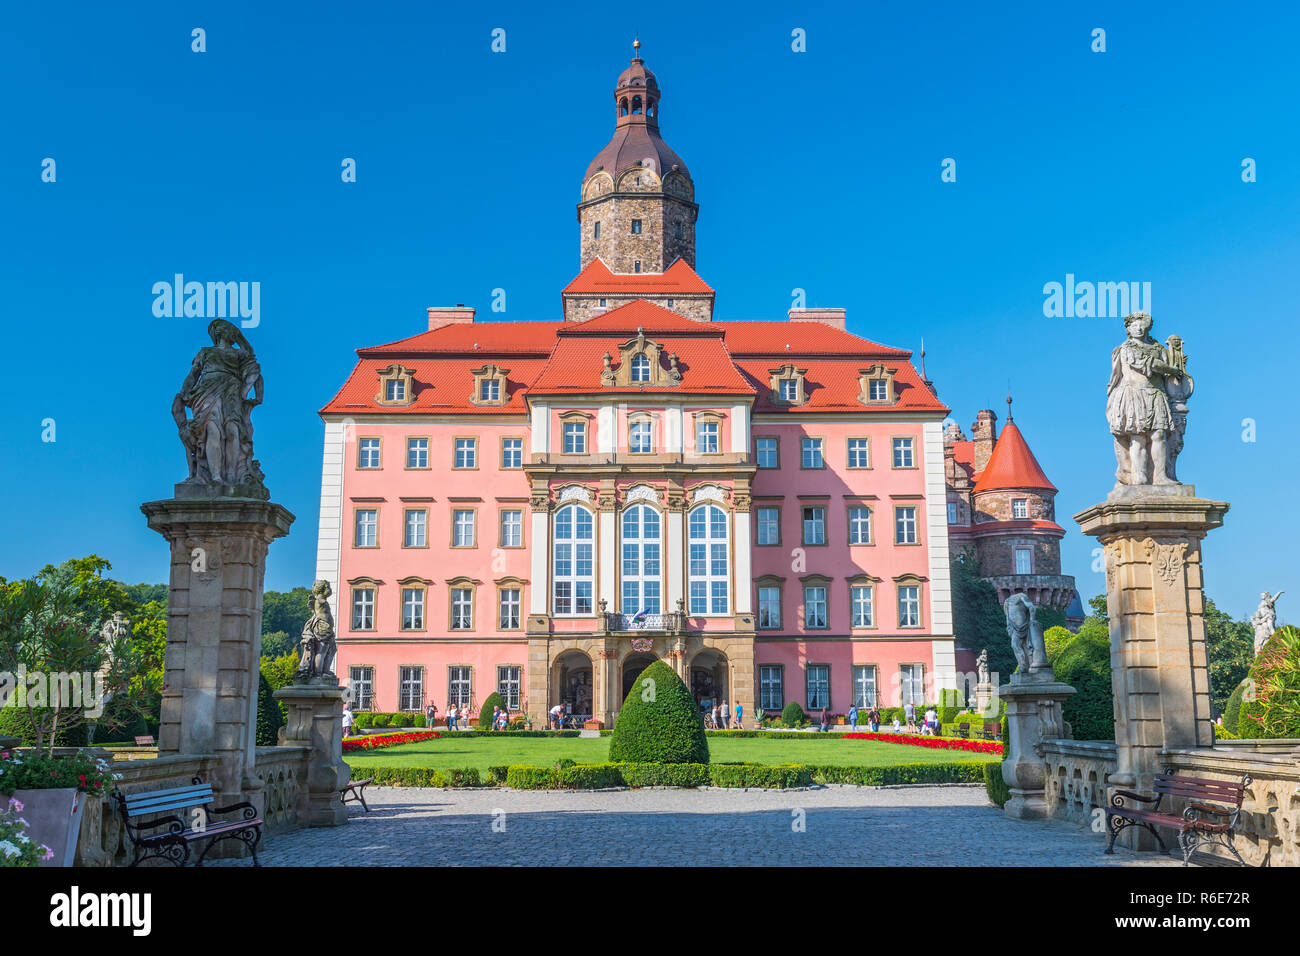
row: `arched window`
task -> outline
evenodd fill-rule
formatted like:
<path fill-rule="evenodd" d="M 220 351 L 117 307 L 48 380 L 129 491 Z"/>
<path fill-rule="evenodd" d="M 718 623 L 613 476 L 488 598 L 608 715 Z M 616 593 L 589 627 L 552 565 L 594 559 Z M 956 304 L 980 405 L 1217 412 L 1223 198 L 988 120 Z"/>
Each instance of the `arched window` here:
<path fill-rule="evenodd" d="M 626 98 L 620 99 L 619 108 L 619 115 L 624 116 L 628 115 L 628 102 Z"/>
<path fill-rule="evenodd" d="M 555 615 L 586 615 L 593 613 L 594 575 L 594 520 L 591 512 L 575 504 L 570 504 L 557 511 L 554 521 L 553 574 L 553 611 Z"/>
<path fill-rule="evenodd" d="M 642 111 L 642 101 L 639 95 L 632 98 L 632 115 L 640 115 Z"/>
<path fill-rule="evenodd" d="M 726 512 L 714 505 L 703 505 L 689 514 L 689 612 L 695 615 L 726 615 L 729 610 L 728 534 Z"/>
<path fill-rule="evenodd" d="M 647 98 L 647 106 L 646 110 L 647 116 L 655 116 L 656 104 L 654 100 Z"/>
<path fill-rule="evenodd" d="M 648 357 L 643 353 L 639 353 L 632 359 L 631 368 L 631 382 L 648 382 L 650 379 L 650 362 Z"/>
<path fill-rule="evenodd" d="M 661 520 L 658 512 L 649 506 L 639 505 L 624 511 L 622 523 L 622 599 L 621 610 L 623 614 L 635 614 L 642 610 L 652 614 L 661 613 Z"/>

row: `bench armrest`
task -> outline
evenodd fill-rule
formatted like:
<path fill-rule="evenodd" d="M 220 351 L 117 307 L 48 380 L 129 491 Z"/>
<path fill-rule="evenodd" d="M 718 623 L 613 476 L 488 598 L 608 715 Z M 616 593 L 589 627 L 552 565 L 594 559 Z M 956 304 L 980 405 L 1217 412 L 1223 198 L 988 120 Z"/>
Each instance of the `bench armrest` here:
<path fill-rule="evenodd" d="M 242 810 L 244 818 L 250 820 L 254 819 L 257 815 L 256 809 L 251 803 L 244 801 L 219 808 L 210 806 L 207 811 L 212 814 L 224 814 Z"/>
<path fill-rule="evenodd" d="M 1145 796 L 1132 791 L 1124 790 L 1118 790 L 1112 795 L 1111 805 L 1117 807 L 1124 806 L 1122 797 L 1145 803 L 1157 803 L 1160 799 L 1158 795 L 1152 796 Z"/>
<path fill-rule="evenodd" d="M 1193 802 L 1187 805 L 1184 815 L 1189 811 L 1194 811 L 1205 812 L 1225 816 L 1231 816 L 1235 811 L 1232 809 L 1203 803 Z"/>

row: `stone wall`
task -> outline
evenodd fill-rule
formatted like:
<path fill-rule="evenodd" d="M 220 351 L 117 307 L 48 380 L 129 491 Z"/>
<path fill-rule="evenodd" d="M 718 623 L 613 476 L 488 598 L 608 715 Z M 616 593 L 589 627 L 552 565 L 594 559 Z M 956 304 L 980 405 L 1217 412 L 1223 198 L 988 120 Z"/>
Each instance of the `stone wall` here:
<path fill-rule="evenodd" d="M 695 264 L 695 227 L 696 207 L 692 203 L 657 192 L 640 195 L 618 192 L 578 206 L 580 234 L 580 264 L 583 269 L 596 257 L 600 257 L 613 273 L 635 273 L 635 263 L 640 260 L 642 273 L 663 273 L 676 258 L 683 258 L 693 269 Z M 642 232 L 632 234 L 632 220 L 640 220 Z M 594 236 L 594 224 L 599 221 L 602 225 L 600 238 Z M 677 225 L 681 226 L 682 236 L 678 239 L 674 230 Z"/>
<path fill-rule="evenodd" d="M 1092 824 L 1094 808 L 1105 807 L 1107 797 L 1106 777 L 1116 769 L 1116 747 L 1114 741 L 1081 741 L 1054 739 L 1043 742 L 1041 749 L 1047 770 L 1045 792 L 1048 816 L 1085 825 Z"/>

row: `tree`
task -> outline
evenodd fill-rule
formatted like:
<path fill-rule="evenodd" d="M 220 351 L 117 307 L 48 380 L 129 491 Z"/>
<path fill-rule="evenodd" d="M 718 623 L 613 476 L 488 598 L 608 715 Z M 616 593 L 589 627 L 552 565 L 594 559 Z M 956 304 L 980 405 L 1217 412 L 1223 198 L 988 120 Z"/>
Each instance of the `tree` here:
<path fill-rule="evenodd" d="M 616 762 L 680 763 L 709 763 L 709 750 L 699 710 L 687 687 L 673 670 L 661 660 L 651 664 L 636 679 L 620 710 L 610 742 L 609 759 Z"/>
<path fill-rule="evenodd" d="M 1217 714 L 1226 710 L 1228 700 L 1234 690 L 1246 677 L 1254 657 L 1254 629 L 1245 621 L 1234 621 L 1229 614 L 1218 609 L 1212 600 L 1205 601 L 1206 650 L 1212 711 Z"/>
<path fill-rule="evenodd" d="M 952 566 L 952 582 L 954 637 L 956 644 L 978 655 L 983 648 L 988 650 L 988 666 L 995 683 L 1009 679 L 1017 665 L 1006 629 L 1005 613 L 994 588 L 990 582 L 980 577 L 980 570 L 972 555 L 968 551 L 966 561 L 955 561 Z"/>
<path fill-rule="evenodd" d="M 297 639 L 310 616 L 308 605 L 310 590 L 305 587 L 297 587 L 288 592 L 265 591 L 263 598 L 263 608 L 262 633 L 285 632 L 296 643 Z"/>
<path fill-rule="evenodd" d="M 1082 740 L 1114 740 L 1114 711 L 1110 661 L 1110 645 L 1108 627 L 1091 615 L 1074 635 L 1060 629 L 1053 629 L 1051 661 L 1056 679 L 1075 687 L 1076 693 L 1065 700 L 1062 706 L 1064 720 L 1070 723 L 1074 738 Z"/>

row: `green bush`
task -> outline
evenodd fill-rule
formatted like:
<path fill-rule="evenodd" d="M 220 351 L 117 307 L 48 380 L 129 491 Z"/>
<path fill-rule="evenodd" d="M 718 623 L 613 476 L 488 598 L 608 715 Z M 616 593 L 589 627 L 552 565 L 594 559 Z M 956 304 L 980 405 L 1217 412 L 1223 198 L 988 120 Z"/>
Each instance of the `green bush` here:
<path fill-rule="evenodd" d="M 687 687 L 664 661 L 656 661 L 646 668 L 633 684 L 618 716 L 610 742 L 609 757 L 611 761 L 622 762 L 674 764 L 683 763 L 708 764 L 709 748 L 698 709 Z"/>
<path fill-rule="evenodd" d="M 1227 730 L 1234 735 L 1238 733 L 1239 725 L 1239 717 L 1247 684 L 1244 680 L 1234 690 L 1227 700 L 1223 715 L 1223 729 Z"/>
<path fill-rule="evenodd" d="M 1078 633 L 1062 644 L 1052 663 L 1056 679 L 1075 688 L 1076 692 L 1063 702 L 1063 717 L 1071 726 L 1074 740 L 1114 740 L 1114 711 L 1110 664 L 1110 643 L 1108 629 L 1096 623 L 1085 622 Z"/>
<path fill-rule="evenodd" d="M 781 723 L 787 727 L 801 727 L 807 722 L 804 711 L 799 703 L 795 701 L 791 701 L 785 705 L 781 713 Z"/>
<path fill-rule="evenodd" d="M 1300 738 L 1300 628 L 1285 626 L 1277 629 L 1261 649 L 1250 669 L 1235 732 L 1240 737 L 1250 739 Z"/>
<path fill-rule="evenodd" d="M 439 770 L 423 767 L 383 766 L 368 766 L 354 770 L 353 779 L 373 778 L 373 785 L 380 786 L 409 787 L 433 787 L 437 788 L 450 787 L 477 787 L 482 785 L 477 768 L 466 768 Z"/>
<path fill-rule="evenodd" d="M 1003 764 L 999 762 L 986 763 L 983 769 L 985 787 L 990 800 L 999 807 L 1003 807 L 1010 797 L 1010 790 L 1003 777 L 1002 772 Z"/>
<path fill-rule="evenodd" d="M 0 736 L 11 736 L 19 738 L 23 746 L 35 746 L 35 736 L 28 722 L 27 708 L 20 709 L 15 703 L 0 709 Z M 70 730 L 60 727 L 56 730 L 53 746 L 87 746 L 88 726 L 82 722 Z M 127 736 L 122 731 L 100 730 L 98 733 L 100 740 Z M 31 708 L 32 716 L 38 719 L 45 719 L 46 708 Z"/>
<path fill-rule="evenodd" d="M 693 788 L 707 784 L 709 780 L 709 769 L 707 765 L 699 763 L 661 763 L 648 762 L 625 764 L 622 769 L 623 777 L 627 785 L 633 788 L 656 787 L 670 787 Z"/>
<path fill-rule="evenodd" d="M 492 692 L 485 700 L 481 707 L 477 726 L 484 731 L 493 729 L 492 721 L 494 708 L 506 709 L 505 701 L 498 692 Z"/>
<path fill-rule="evenodd" d="M 937 713 L 941 724 L 946 723 L 952 723 L 957 715 L 962 709 L 961 693 L 955 689 L 943 689 L 940 693 L 940 702 L 937 708 Z"/>
<path fill-rule="evenodd" d="M 754 764 L 711 764 L 708 768 L 710 785 L 717 787 L 780 789 L 810 786 L 812 781 L 809 768 L 803 765 L 789 764 L 766 766 Z"/>
<path fill-rule="evenodd" d="M 928 764 L 900 764 L 889 766 L 811 766 L 813 780 L 819 783 L 833 783 L 866 786 L 886 786 L 911 784 L 962 783 L 977 783 L 983 781 L 983 767 L 986 762 L 970 760 Z"/>
<path fill-rule="evenodd" d="M 509 767 L 505 765 L 496 765 L 488 767 L 488 777 L 491 784 L 497 786 L 505 785 Z"/>
<path fill-rule="evenodd" d="M 278 742 L 278 731 L 285 724 L 278 705 L 273 695 L 273 691 L 265 675 L 259 671 L 259 682 L 256 729 L 256 745 L 261 746 L 275 746 Z"/>

